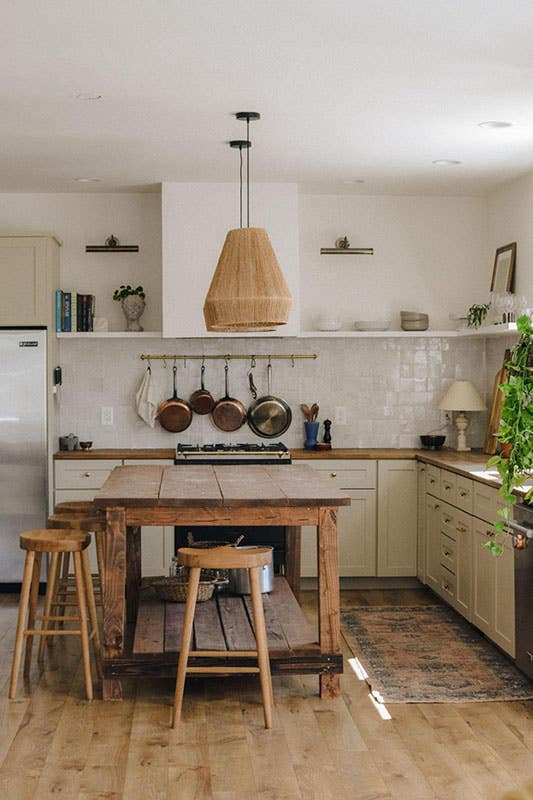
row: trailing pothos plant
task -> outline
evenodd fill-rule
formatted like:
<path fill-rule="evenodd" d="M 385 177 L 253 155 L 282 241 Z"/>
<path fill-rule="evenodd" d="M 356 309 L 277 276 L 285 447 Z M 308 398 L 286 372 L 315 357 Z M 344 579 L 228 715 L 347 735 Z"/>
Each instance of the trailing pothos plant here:
<path fill-rule="evenodd" d="M 512 489 L 522 486 L 533 474 L 533 325 L 530 316 L 521 316 L 517 322 L 517 330 L 521 334 L 518 342 L 511 351 L 510 358 L 506 365 L 508 369 L 508 381 L 500 387 L 504 395 L 504 400 L 498 437 L 501 444 L 509 443 L 511 447 L 507 458 L 500 454 L 493 457 L 487 462 L 487 468 L 496 466 L 502 481 L 499 492 L 505 501 L 505 506 L 497 512 L 501 518 L 494 525 L 497 536 L 483 544 L 497 557 L 504 550 L 497 538 L 504 533 L 511 516 L 511 508 L 516 499 Z M 527 503 L 533 503 L 533 487 L 526 492 L 523 501 Z"/>

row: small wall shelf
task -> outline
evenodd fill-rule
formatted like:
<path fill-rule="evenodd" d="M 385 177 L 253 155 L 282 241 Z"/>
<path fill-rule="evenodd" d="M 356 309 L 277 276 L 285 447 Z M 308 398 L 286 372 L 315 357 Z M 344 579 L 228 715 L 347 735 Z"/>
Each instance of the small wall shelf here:
<path fill-rule="evenodd" d="M 320 255 L 335 255 L 339 254 L 362 255 L 374 255 L 374 248 L 341 248 L 335 247 L 333 248 L 320 248 Z"/>

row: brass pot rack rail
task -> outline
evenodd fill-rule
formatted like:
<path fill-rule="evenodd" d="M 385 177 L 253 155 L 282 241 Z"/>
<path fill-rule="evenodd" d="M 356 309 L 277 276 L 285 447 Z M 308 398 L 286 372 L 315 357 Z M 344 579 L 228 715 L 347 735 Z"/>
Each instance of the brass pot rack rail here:
<path fill-rule="evenodd" d="M 222 360 L 226 361 L 239 360 L 244 360 L 248 361 L 253 360 L 288 360 L 293 361 L 303 359 L 317 359 L 317 353 L 311 354 L 292 354 L 258 355 L 254 354 L 244 355 L 240 354 L 236 355 L 227 354 L 223 355 L 210 355 L 202 354 L 198 355 L 184 354 L 141 354 L 139 359 L 151 361 L 153 360 L 176 361 L 181 360 L 185 361 L 190 360 L 200 360 L 204 361 L 211 360 Z"/>

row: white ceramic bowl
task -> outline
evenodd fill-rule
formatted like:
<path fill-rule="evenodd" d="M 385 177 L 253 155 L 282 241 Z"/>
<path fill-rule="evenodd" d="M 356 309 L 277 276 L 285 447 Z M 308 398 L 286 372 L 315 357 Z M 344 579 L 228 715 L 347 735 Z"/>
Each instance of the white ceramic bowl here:
<path fill-rule="evenodd" d="M 392 320 L 384 319 L 376 319 L 374 320 L 358 320 L 354 322 L 354 329 L 361 331 L 384 331 L 389 329 Z"/>
<path fill-rule="evenodd" d="M 322 315 L 317 319 L 318 330 L 323 331 L 338 331 L 341 327 L 341 322 L 340 318 L 326 315 Z"/>

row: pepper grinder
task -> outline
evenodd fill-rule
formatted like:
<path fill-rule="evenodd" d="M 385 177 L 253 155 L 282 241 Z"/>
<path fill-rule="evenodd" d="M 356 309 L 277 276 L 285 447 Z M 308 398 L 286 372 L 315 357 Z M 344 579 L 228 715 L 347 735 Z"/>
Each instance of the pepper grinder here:
<path fill-rule="evenodd" d="M 331 448 L 331 433 L 330 431 L 332 423 L 328 418 L 324 422 L 324 431 L 323 442 Z"/>

